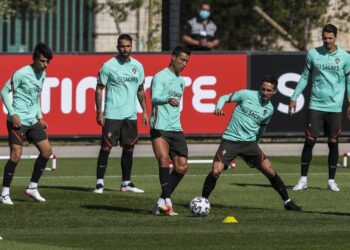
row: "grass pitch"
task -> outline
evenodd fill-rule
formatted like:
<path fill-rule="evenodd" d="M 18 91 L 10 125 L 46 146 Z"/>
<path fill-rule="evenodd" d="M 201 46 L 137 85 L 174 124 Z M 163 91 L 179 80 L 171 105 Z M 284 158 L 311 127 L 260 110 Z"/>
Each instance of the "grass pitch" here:
<path fill-rule="evenodd" d="M 259 172 L 246 166 L 242 161 L 238 160 L 236 169 L 225 171 L 218 181 L 217 186 L 210 198 L 211 206 L 210 214 L 203 218 L 191 217 L 187 206 L 193 197 L 200 195 L 203 182 L 211 166 L 207 164 L 190 165 L 188 173 L 172 196 L 175 211 L 180 214 L 175 217 L 153 217 L 150 212 L 160 192 L 158 172 L 154 158 L 134 158 L 133 181 L 138 187 L 145 189 L 145 194 L 119 193 L 120 177 L 119 159 L 110 159 L 105 180 L 105 192 L 101 195 L 92 193 L 95 183 L 95 169 L 96 159 L 59 159 L 57 163 L 58 170 L 54 172 L 45 172 L 40 184 L 40 191 L 47 203 L 37 203 L 24 197 L 22 192 L 28 183 L 34 161 L 24 160 L 18 165 L 11 189 L 11 197 L 15 205 L 11 206 L 0 205 L 0 234 L 3 238 L 0 242 L 0 249 L 190 249 L 350 249 L 350 195 L 349 168 L 338 168 L 337 181 L 342 191 L 335 193 L 327 190 L 327 176 L 326 157 L 314 157 L 309 176 L 308 190 L 295 192 L 290 189 L 299 178 L 299 157 L 271 157 L 274 167 L 287 185 L 290 197 L 305 210 L 301 213 L 285 211 L 279 195 L 271 188 L 267 179 Z M 221 223 L 226 216 L 234 216 L 239 223 L 229 224 Z M 1 175 L 5 161 L 0 161 Z"/>

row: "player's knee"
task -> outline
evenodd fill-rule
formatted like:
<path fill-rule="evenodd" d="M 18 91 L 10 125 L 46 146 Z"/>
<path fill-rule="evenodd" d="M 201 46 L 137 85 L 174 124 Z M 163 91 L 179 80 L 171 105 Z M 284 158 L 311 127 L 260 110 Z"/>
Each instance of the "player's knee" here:
<path fill-rule="evenodd" d="M 21 158 L 22 153 L 22 149 L 16 148 L 12 149 L 11 152 L 10 157 L 11 161 L 15 162 L 19 162 Z"/>
<path fill-rule="evenodd" d="M 214 163 L 212 171 L 212 175 L 217 178 L 220 176 L 223 171 L 224 167 L 223 164 L 216 164 Z"/>
<path fill-rule="evenodd" d="M 134 145 L 127 145 L 129 146 L 124 146 L 123 149 L 123 151 L 128 152 L 133 152 L 134 148 Z"/>
<path fill-rule="evenodd" d="M 186 164 L 182 164 L 178 166 L 177 165 L 176 171 L 179 173 L 184 175 L 184 173 L 185 175 L 188 169 L 188 166 L 186 162 Z"/>
<path fill-rule="evenodd" d="M 306 138 L 304 143 L 305 147 L 313 148 L 315 144 L 316 141 L 315 138 L 311 137 L 308 137 Z"/>
<path fill-rule="evenodd" d="M 169 162 L 169 157 L 163 156 L 159 156 L 158 158 L 158 162 L 160 166 L 169 166 L 170 160 Z"/>
<path fill-rule="evenodd" d="M 52 148 L 50 147 L 48 148 L 41 151 L 43 152 L 40 153 L 42 157 L 46 158 L 50 158 L 50 157 L 52 154 Z"/>
<path fill-rule="evenodd" d="M 111 148 L 107 146 L 105 147 L 101 147 L 101 150 L 108 152 L 112 151 L 111 150 Z"/>

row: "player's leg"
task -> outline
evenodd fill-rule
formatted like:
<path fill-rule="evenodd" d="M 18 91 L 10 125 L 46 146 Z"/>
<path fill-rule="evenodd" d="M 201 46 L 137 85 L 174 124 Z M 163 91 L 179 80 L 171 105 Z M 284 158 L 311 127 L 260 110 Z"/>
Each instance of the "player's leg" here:
<path fill-rule="evenodd" d="M 7 162 L 4 168 L 3 183 L 3 185 L 0 199 L 0 203 L 8 205 L 13 205 L 13 203 L 10 197 L 10 187 L 15 171 L 17 165 L 20 160 L 22 154 L 23 140 L 24 140 L 23 136 L 23 132 L 19 129 L 13 127 L 11 122 L 7 122 L 8 136 L 9 140 L 10 152 L 10 158 Z"/>
<path fill-rule="evenodd" d="M 170 144 L 169 145 L 170 149 L 170 154 L 173 160 L 174 164 L 174 168 L 170 176 L 170 190 L 171 194 L 172 194 L 186 173 L 188 169 L 188 163 L 187 165 L 188 157 L 188 149 L 186 140 L 184 134 L 181 132 L 173 132 L 171 136 Z"/>
<path fill-rule="evenodd" d="M 214 189 L 216 185 L 218 179 L 224 169 L 227 169 L 231 162 L 236 156 L 238 152 L 237 151 L 239 147 L 240 146 L 236 143 L 231 142 L 223 139 L 221 142 L 219 147 L 214 157 L 213 162 L 212 169 L 207 176 L 203 185 L 202 192 L 202 197 L 206 198 L 208 199 L 211 193 Z"/>
<path fill-rule="evenodd" d="M 49 159 L 52 154 L 52 149 L 50 144 L 45 130 L 39 122 L 29 128 L 26 135 L 29 141 L 33 142 L 33 143 L 39 151 L 39 155 L 35 162 L 30 182 L 27 189 L 26 188 L 25 194 L 30 197 L 37 201 L 41 202 L 45 202 L 45 200 L 38 191 L 38 184 L 44 170 L 45 170 L 47 163 Z"/>
<path fill-rule="evenodd" d="M 323 123 L 323 112 L 313 110 L 309 110 L 306 124 L 305 133 L 305 139 L 301 157 L 301 176 L 297 184 L 293 188 L 294 191 L 303 190 L 307 189 L 307 177 L 309 168 L 312 158 L 312 154 L 313 148 L 316 142 L 318 135 Z"/>
<path fill-rule="evenodd" d="M 137 188 L 131 181 L 131 175 L 133 163 L 133 158 L 134 146 L 137 142 L 138 139 L 137 122 L 136 120 L 124 120 L 122 124 L 120 138 L 120 144 L 123 149 L 121 158 L 121 162 L 122 182 L 120 188 L 120 192 L 129 192 L 144 193 L 144 190 Z"/>
<path fill-rule="evenodd" d="M 341 133 L 341 112 L 337 113 L 327 113 L 327 117 L 326 122 L 325 131 L 328 137 L 328 145 L 329 149 L 328 160 L 328 170 L 329 174 L 328 183 L 328 189 L 329 189 L 336 192 L 340 191 L 340 190 L 336 182 L 335 183 L 335 178 L 337 167 L 339 155 L 338 143 L 338 139 Z"/>
<path fill-rule="evenodd" d="M 153 150 L 156 158 L 158 162 L 159 173 L 159 177 L 161 188 L 161 194 L 157 202 L 156 210 L 152 211 L 156 216 L 159 213 L 164 214 L 167 212 L 166 199 L 170 200 L 171 192 L 170 186 L 169 161 L 169 145 L 166 139 L 162 134 L 163 131 L 158 130 L 154 129 L 151 129 L 151 137 Z"/>
<path fill-rule="evenodd" d="M 96 172 L 96 186 L 94 192 L 95 193 L 101 194 L 103 193 L 104 183 L 104 178 L 108 163 L 108 160 L 110 152 L 113 146 L 115 146 L 117 142 L 116 137 L 117 133 L 119 136 L 119 132 L 121 123 L 115 120 L 105 119 L 105 125 L 102 129 L 101 143 L 101 147 L 99 153 L 97 161 Z"/>
<path fill-rule="evenodd" d="M 256 168 L 260 171 L 267 177 L 270 182 L 272 186 L 278 193 L 281 197 L 284 202 L 284 205 L 285 209 L 295 211 L 301 211 L 302 209 L 292 201 L 289 197 L 287 190 L 283 181 L 272 167 L 272 165 L 270 161 L 266 157 L 262 151 L 261 150 L 261 154 L 258 159 L 262 160 L 258 165 L 257 163 Z"/>

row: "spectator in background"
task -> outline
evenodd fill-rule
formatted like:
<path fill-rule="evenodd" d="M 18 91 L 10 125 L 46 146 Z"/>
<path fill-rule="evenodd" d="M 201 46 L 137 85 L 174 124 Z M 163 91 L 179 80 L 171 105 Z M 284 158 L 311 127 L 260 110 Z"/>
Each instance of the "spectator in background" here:
<path fill-rule="evenodd" d="M 207 3 L 201 3 L 198 10 L 198 15 L 187 22 L 184 28 L 184 33 L 182 36 L 182 41 L 186 46 L 192 50 L 208 51 L 219 46 L 220 42 L 218 35 L 217 27 L 215 23 L 209 19 L 210 13 L 210 5 Z"/>

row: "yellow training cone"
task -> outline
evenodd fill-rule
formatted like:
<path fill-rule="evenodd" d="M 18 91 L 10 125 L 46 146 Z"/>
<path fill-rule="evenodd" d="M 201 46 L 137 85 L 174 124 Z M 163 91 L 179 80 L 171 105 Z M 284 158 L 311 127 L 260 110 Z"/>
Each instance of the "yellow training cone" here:
<path fill-rule="evenodd" d="M 236 217 L 231 216 L 227 216 L 223 221 L 223 223 L 238 223 L 238 221 L 234 218 Z"/>

